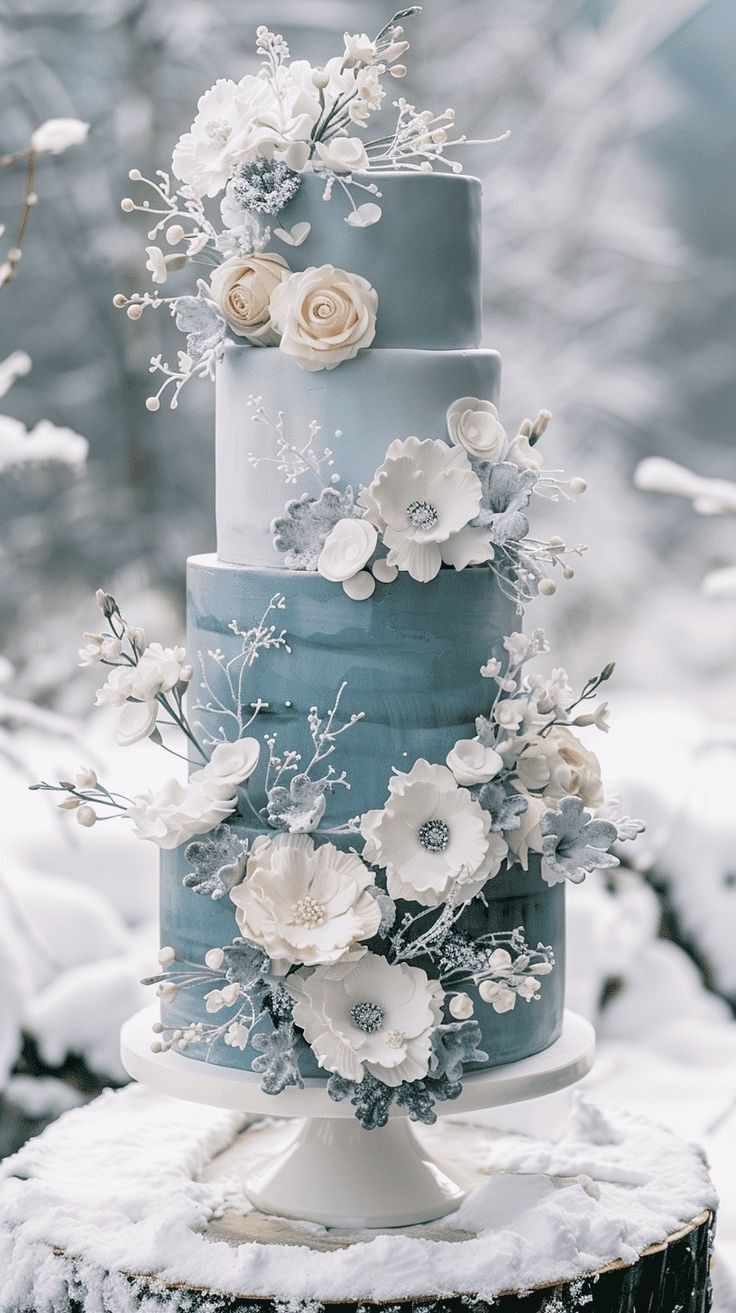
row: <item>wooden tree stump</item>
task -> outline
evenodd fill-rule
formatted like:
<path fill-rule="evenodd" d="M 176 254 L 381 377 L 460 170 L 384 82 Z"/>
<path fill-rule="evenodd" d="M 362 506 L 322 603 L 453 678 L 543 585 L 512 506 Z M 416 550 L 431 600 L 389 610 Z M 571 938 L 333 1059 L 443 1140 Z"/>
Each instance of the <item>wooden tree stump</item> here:
<path fill-rule="evenodd" d="M 580 1101 L 563 1136 L 547 1142 L 449 1120 L 422 1133 L 474 1179 L 476 1186 L 458 1212 L 438 1222 L 381 1232 L 347 1231 L 259 1214 L 248 1207 L 238 1173 L 244 1154 L 269 1153 L 280 1127 L 173 1100 L 135 1086 L 67 1114 L 5 1164 L 0 1179 L 0 1313 L 268 1313 L 508 1313 L 706 1313 L 712 1306 L 710 1274 L 716 1201 L 701 1154 L 640 1117 Z"/>

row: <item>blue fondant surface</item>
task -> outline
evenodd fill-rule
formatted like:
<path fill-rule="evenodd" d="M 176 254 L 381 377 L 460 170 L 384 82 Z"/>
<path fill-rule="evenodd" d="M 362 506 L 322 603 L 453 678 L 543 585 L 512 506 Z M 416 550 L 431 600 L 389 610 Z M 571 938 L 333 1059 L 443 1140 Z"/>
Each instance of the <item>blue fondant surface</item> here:
<path fill-rule="evenodd" d="M 475 1016 L 483 1035 L 482 1049 L 490 1056 L 484 1067 L 498 1066 L 540 1051 L 556 1040 L 561 1030 L 564 1002 L 564 884 L 549 888 L 540 878 L 538 859 L 532 858 L 528 873 L 517 866 L 501 873 L 485 887 L 486 907 L 476 899 L 459 927 L 475 935 L 524 927 L 528 944 L 534 948 L 540 943 L 554 947 L 557 966 L 549 976 L 543 977 L 540 998 L 530 1003 L 518 998 L 513 1012 L 497 1015 L 472 986 L 465 987 L 475 1002 Z M 161 880 L 161 943 L 174 948 L 181 963 L 200 966 L 208 949 L 227 945 L 238 933 L 233 904 L 228 897 L 215 901 L 184 887 L 182 881 L 189 868 L 182 848 L 162 853 Z M 176 1028 L 199 1021 L 209 1023 L 216 1019 L 205 1011 L 203 998 L 211 983 L 194 990 L 181 991 L 173 1002 L 162 1005 L 163 1024 Z M 216 1042 L 207 1054 L 205 1046 L 187 1049 L 187 1056 L 225 1066 L 249 1070 L 256 1053 L 251 1044 L 241 1051 Z M 302 1075 L 310 1077 L 324 1075 L 309 1051 L 301 1062 Z M 360 836 L 322 835 L 342 847 L 361 846 Z M 243 825 L 240 833 L 252 836 L 254 831 Z M 228 1016 L 224 1011 L 215 1018 L 220 1022 Z M 267 1029 L 271 1025 L 266 1020 L 257 1029 Z"/>
<path fill-rule="evenodd" d="M 299 447 L 307 440 L 310 422 L 316 420 L 322 428 L 316 446 L 327 445 L 334 451 L 334 466 L 322 468 L 327 481 L 334 471 L 355 488 L 371 481 L 392 440 L 411 436 L 448 439 L 446 417 L 449 405 L 464 395 L 498 402 L 501 367 L 500 355 L 491 351 L 368 350 L 330 372 L 307 373 L 277 349 L 259 349 L 230 342 L 217 372 L 217 553 L 223 561 L 256 566 L 281 566 L 284 559 L 272 544 L 272 519 L 284 513 L 285 502 L 304 493 L 319 494 L 320 482 L 310 473 L 289 486 L 275 462 L 276 442 L 273 431 L 252 420 L 253 411 L 247 404 L 249 396 L 261 396 L 266 413 L 274 420 L 283 411 L 285 439 Z M 261 462 L 254 468 L 251 454 Z"/>
<path fill-rule="evenodd" d="M 240 650 L 240 640 L 229 627 L 233 619 L 242 631 L 255 625 L 276 593 L 282 595 L 286 604 L 269 618 L 286 631 L 290 652 L 280 648 L 262 654 L 248 671 L 242 695 L 244 705 L 260 699 L 269 705 L 260 713 L 251 732 L 259 736 L 278 734 L 278 750 L 297 750 L 306 763 L 313 752 L 306 718 L 311 707 L 328 713 L 343 682 L 346 686 L 340 704 L 339 723 L 362 711 L 363 719 L 338 738 L 331 761 L 337 772 L 346 771 L 351 787 L 333 790 L 324 823 L 332 827 L 385 802 L 392 768 L 408 769 L 419 757 L 441 763 L 458 739 L 473 737 L 476 717 L 490 709 L 490 684 L 479 669 L 492 655 L 500 655 L 502 638 L 518 625 L 514 607 L 487 567 L 471 567 L 462 572 L 445 569 L 429 584 L 419 585 L 404 573 L 390 586 L 378 584 L 372 598 L 358 603 L 315 572 L 258 570 L 226 565 L 209 555 L 188 561 L 188 653 L 197 670 L 203 660 L 215 693 L 227 699 L 225 686 L 208 652 L 218 647 L 228 661 Z M 228 723 L 219 712 L 193 714 L 213 737 Z M 258 808 L 264 803 L 265 750 L 250 793 Z"/>
<path fill-rule="evenodd" d="M 366 278 L 377 291 L 379 300 L 375 346 L 441 349 L 479 346 L 482 329 L 481 290 L 481 185 L 477 178 L 461 175 L 396 171 L 355 176 L 363 182 L 376 182 L 381 192 L 382 217 L 376 225 L 359 229 L 344 222 L 351 205 L 337 186 L 329 203 L 323 200 L 325 182 L 316 175 L 306 175 L 296 196 L 278 216 L 278 226 L 287 229 L 306 220 L 312 229 L 304 244 L 294 249 L 273 239 L 270 247 L 282 254 L 294 272 L 328 263 Z M 374 197 L 361 193 L 360 200 L 373 201 Z"/>

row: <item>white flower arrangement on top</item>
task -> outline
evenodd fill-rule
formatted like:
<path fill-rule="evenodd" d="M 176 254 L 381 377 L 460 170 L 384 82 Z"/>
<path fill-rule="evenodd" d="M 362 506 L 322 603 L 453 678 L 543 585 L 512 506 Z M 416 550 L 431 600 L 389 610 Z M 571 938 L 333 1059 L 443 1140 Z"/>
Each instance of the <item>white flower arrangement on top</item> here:
<path fill-rule="evenodd" d="M 324 181 L 325 201 L 337 192 L 350 203 L 345 222 L 358 229 L 381 220 L 379 185 L 369 177 L 372 169 L 430 170 L 442 166 L 459 173 L 463 166 L 447 154 L 452 147 L 479 144 L 454 131 L 454 112 L 419 110 L 401 97 L 394 102 L 396 122 L 389 134 L 365 141 L 360 135 L 386 99 L 386 82 L 402 78 L 407 70 L 401 60 L 409 48 L 401 21 L 422 11 L 418 5 L 399 11 L 374 38 L 345 32 L 343 52 L 317 68 L 305 60 L 292 60 L 284 37 L 260 26 L 255 39 L 262 69 L 239 80 L 219 79 L 199 100 L 196 118 L 174 147 L 170 173 L 160 169 L 151 180 L 133 168 L 128 176 L 153 191 L 153 199 L 121 201 L 124 213 L 139 212 L 152 219 L 146 265 L 155 290 L 114 297 L 114 302 L 135 321 L 149 308 L 167 307 L 188 340 L 174 367 L 158 355 L 151 360 L 151 372 L 162 376 L 161 385 L 145 404 L 157 411 L 163 394 L 170 390 L 170 406 L 175 409 L 182 386 L 192 377 L 213 377 L 228 331 L 256 346 L 278 346 L 306 369 L 332 368 L 371 343 L 375 331 L 376 293 L 364 279 L 328 265 L 293 274 L 282 254 L 266 249 L 273 238 L 287 249 L 302 245 L 312 228 L 308 222 L 282 227 L 277 218 L 299 191 L 304 174 L 314 174 Z M 210 277 L 197 279 L 196 293 L 167 297 L 159 292 L 171 273 L 197 263 L 207 269 Z M 218 218 L 211 217 L 206 202 L 220 197 Z"/>

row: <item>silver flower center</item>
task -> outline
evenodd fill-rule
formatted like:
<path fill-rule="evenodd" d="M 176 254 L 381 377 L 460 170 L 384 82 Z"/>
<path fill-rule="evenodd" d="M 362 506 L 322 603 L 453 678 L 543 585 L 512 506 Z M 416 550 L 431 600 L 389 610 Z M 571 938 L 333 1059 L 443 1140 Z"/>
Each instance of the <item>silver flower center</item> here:
<path fill-rule="evenodd" d="M 439 517 L 437 509 L 429 502 L 421 500 L 414 500 L 406 507 L 406 516 L 409 523 L 416 528 L 423 529 L 431 529 L 437 524 Z"/>
<path fill-rule="evenodd" d="M 207 122 L 204 129 L 207 136 L 213 145 L 217 145 L 224 146 L 228 141 L 231 135 L 231 128 L 227 121 L 219 119 L 214 119 Z"/>
<path fill-rule="evenodd" d="M 326 914 L 325 906 L 311 897 L 307 896 L 298 901 L 293 908 L 293 919 L 295 923 L 311 927 L 317 927 L 323 924 Z"/>
<path fill-rule="evenodd" d="M 450 831 L 448 825 L 442 820 L 434 818 L 424 822 L 418 829 L 418 835 L 421 845 L 428 851 L 432 853 L 439 853 L 445 851 L 450 839 Z"/>
<path fill-rule="evenodd" d="M 364 1033 L 371 1034 L 380 1030 L 384 1021 L 384 1013 L 380 1006 L 371 1002 L 358 1002 L 350 1010 L 350 1017 L 354 1025 Z"/>

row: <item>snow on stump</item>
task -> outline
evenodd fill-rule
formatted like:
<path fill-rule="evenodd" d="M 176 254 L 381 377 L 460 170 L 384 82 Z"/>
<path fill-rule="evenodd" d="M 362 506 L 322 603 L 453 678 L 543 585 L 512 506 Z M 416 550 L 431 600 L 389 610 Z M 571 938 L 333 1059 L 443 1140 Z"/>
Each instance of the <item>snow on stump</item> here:
<path fill-rule="evenodd" d="M 244 1144 L 267 1153 L 280 1127 L 176 1100 L 133 1086 L 66 1114 L 0 1168 L 0 1313 L 337 1313 L 400 1305 L 409 1313 L 553 1313 L 705 1313 L 711 1306 L 710 1275 L 715 1198 L 701 1151 L 636 1115 L 578 1099 L 564 1134 L 550 1142 L 447 1120 L 421 1132 L 476 1184 L 458 1211 L 436 1223 L 384 1232 L 350 1232 L 258 1214 L 244 1198 L 235 1168 Z"/>

